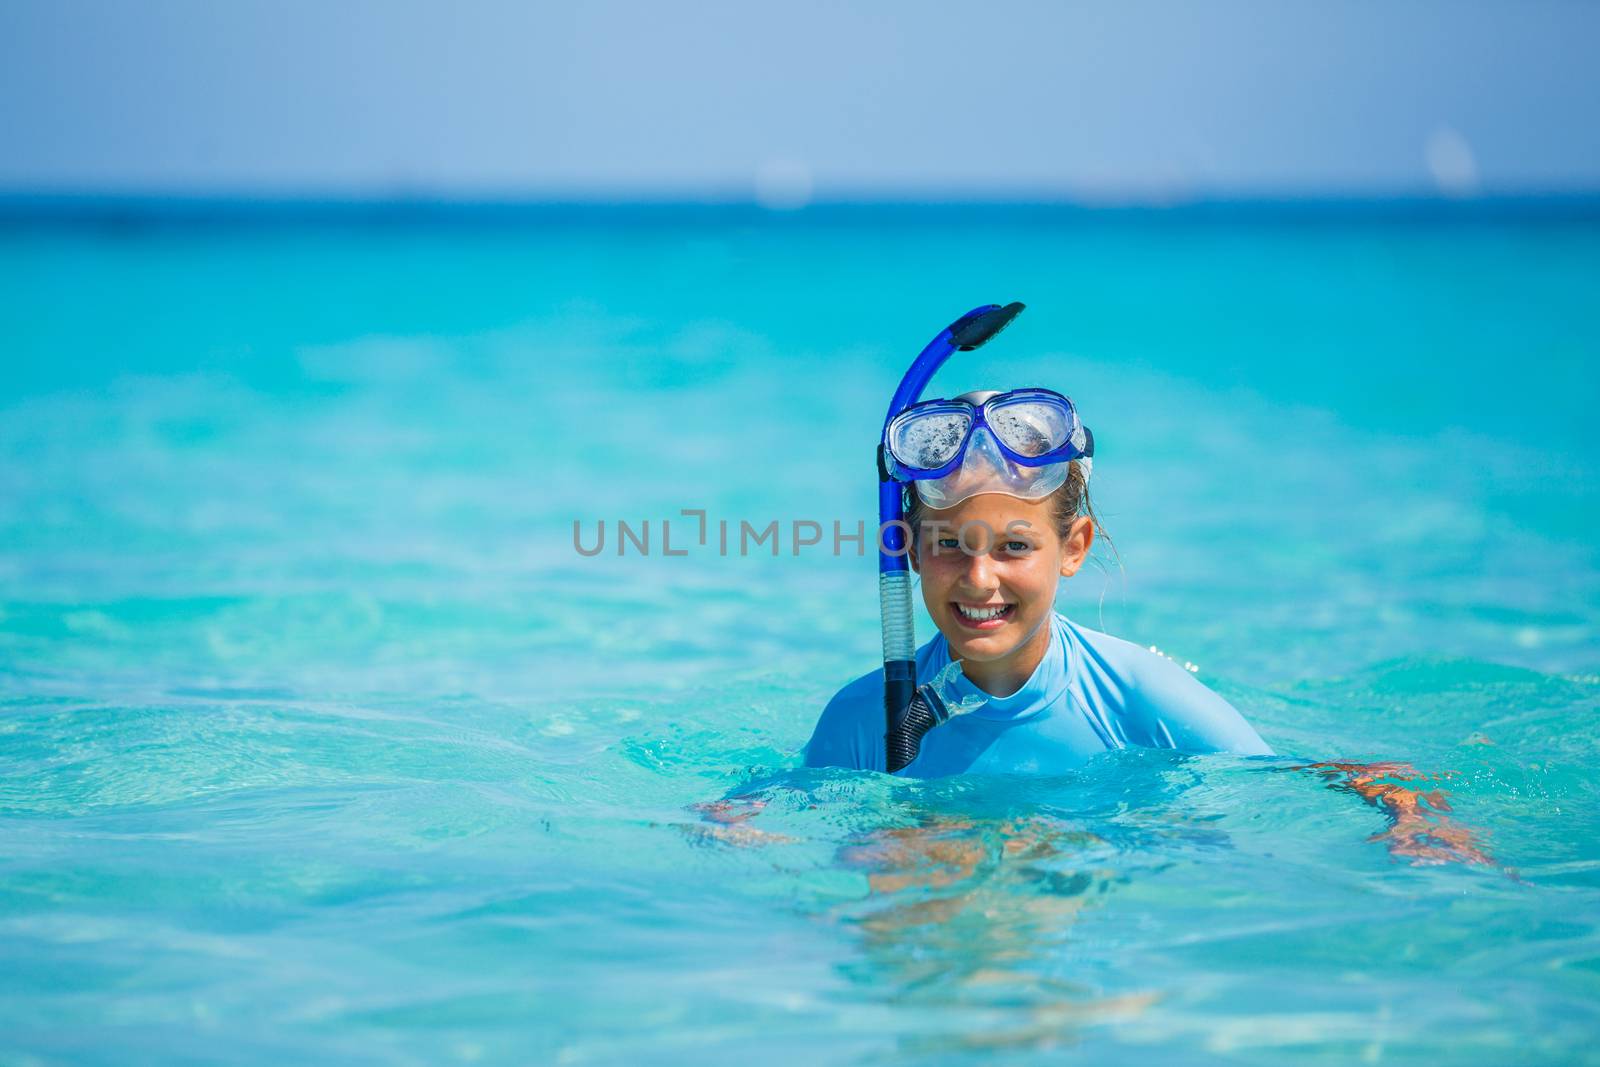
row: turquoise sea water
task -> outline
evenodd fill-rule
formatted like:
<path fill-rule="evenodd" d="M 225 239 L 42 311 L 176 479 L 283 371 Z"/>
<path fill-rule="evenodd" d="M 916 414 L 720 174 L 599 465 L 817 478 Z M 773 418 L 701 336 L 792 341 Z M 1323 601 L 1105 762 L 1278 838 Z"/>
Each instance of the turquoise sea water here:
<path fill-rule="evenodd" d="M 1074 1055 L 1119 1063 L 1600 1063 L 1599 563 L 1599 222 L 1594 214 L 817 210 L 773 217 L 739 210 L 637 209 L 388 218 L 341 215 L 37 220 L 13 213 L 0 241 L 0 1063 L 1046 1063 Z M 897 375 L 934 330 L 975 304 L 1016 299 L 1031 307 L 997 343 L 951 363 L 937 389 L 1046 384 L 1072 394 L 1097 434 L 1096 500 L 1117 551 L 1063 587 L 1059 606 L 1075 619 L 1194 662 L 1283 755 L 1275 760 L 1121 751 L 1060 779 L 961 777 L 927 783 L 793 766 L 825 698 L 878 659 L 874 559 L 832 552 L 831 522 L 873 521 L 873 437 Z M 1294 769 L 1325 760 L 1408 763 L 1434 838 L 1406 839 L 1339 774 Z M 717 521 L 783 524 L 781 553 L 718 554 Z M 651 553 L 615 555 L 616 520 L 652 527 Z M 603 519 L 608 551 L 589 559 L 573 550 L 574 521 L 588 543 Z M 794 521 L 822 523 L 823 545 L 791 551 Z M 680 509 L 704 509 L 713 528 L 704 548 Z"/>

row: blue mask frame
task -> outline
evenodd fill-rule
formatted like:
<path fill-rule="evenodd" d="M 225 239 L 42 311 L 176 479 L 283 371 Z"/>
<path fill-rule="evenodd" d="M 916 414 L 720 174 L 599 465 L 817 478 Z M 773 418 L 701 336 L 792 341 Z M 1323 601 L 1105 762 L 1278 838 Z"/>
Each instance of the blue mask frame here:
<path fill-rule="evenodd" d="M 886 423 L 883 442 L 885 465 L 891 477 L 898 481 L 935 480 L 953 473 L 962 465 L 970 442 L 978 429 L 985 429 L 1000 451 L 1007 459 L 1021 466 L 1035 468 L 1093 456 L 1093 435 L 1082 422 L 1071 399 L 1055 391 L 1043 388 L 1024 388 L 998 394 L 980 403 L 958 398 L 953 400 L 937 399 L 913 404 Z M 1031 397 L 1057 402 L 1067 411 L 1071 428 L 1064 443 L 1059 447 L 1038 455 L 1027 455 L 1011 449 L 985 416 L 992 408 Z M 897 459 L 890 443 L 896 425 L 914 414 L 929 411 L 944 411 L 970 414 L 969 422 L 964 435 L 950 460 L 935 468 L 913 468 Z M 1081 428 L 1086 439 L 1082 450 L 1074 446 L 1073 439 Z"/>

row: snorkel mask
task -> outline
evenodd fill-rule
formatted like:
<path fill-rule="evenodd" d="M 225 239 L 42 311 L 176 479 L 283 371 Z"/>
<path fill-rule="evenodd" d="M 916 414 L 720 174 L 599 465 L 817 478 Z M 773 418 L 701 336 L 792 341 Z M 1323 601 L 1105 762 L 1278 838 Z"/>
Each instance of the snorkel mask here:
<path fill-rule="evenodd" d="M 948 508 L 976 494 L 1000 493 L 1030 500 L 1045 499 L 1065 482 L 1071 460 L 1091 463 L 1093 435 L 1083 426 L 1070 399 L 1050 389 L 1034 388 L 1002 392 L 988 391 L 967 393 L 952 400 L 936 400 L 915 404 L 891 420 L 885 430 L 884 445 L 890 477 L 913 484 L 924 503 L 936 509 Z"/>
<path fill-rule="evenodd" d="M 968 393 L 953 400 L 917 401 L 932 376 L 954 352 L 975 350 L 1000 332 L 1025 308 L 1021 303 L 977 307 L 940 332 L 911 364 L 890 402 L 877 455 L 879 476 L 880 596 L 884 661 L 887 771 L 896 773 L 917 759 L 922 739 L 930 729 L 973 707 L 951 705 L 944 676 L 917 687 L 912 592 L 904 508 L 904 488 L 910 483 L 928 506 L 942 510 L 980 493 L 1002 493 L 1025 499 L 1042 499 L 1062 486 L 1075 459 L 1087 478 L 1095 444 L 1069 398 L 1047 389 Z"/>

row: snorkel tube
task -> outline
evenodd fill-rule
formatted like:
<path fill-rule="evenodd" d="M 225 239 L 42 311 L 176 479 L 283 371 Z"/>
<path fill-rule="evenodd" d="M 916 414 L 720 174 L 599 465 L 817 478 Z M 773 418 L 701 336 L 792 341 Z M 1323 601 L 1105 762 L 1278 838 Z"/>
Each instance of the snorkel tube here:
<path fill-rule="evenodd" d="M 957 351 L 974 351 L 1002 330 L 1024 309 L 1024 304 L 1015 302 L 1005 305 L 986 304 L 967 313 L 939 333 L 916 358 L 902 378 L 888 408 L 878 448 L 880 601 L 885 683 L 884 703 L 886 720 L 885 749 L 887 771 L 894 774 L 916 760 L 924 734 L 947 719 L 950 712 L 933 686 L 917 687 L 908 532 L 904 508 L 905 484 L 890 477 L 886 441 L 889 422 L 918 401 L 935 372 Z"/>

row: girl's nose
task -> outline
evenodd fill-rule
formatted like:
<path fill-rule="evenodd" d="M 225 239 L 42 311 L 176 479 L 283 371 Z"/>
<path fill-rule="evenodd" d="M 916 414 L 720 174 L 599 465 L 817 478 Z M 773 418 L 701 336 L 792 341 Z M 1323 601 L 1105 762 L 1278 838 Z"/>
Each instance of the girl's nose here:
<path fill-rule="evenodd" d="M 994 588 L 994 570 L 993 563 L 988 553 L 975 553 L 965 556 L 967 562 L 962 574 L 962 584 L 972 589 L 986 593 Z"/>

